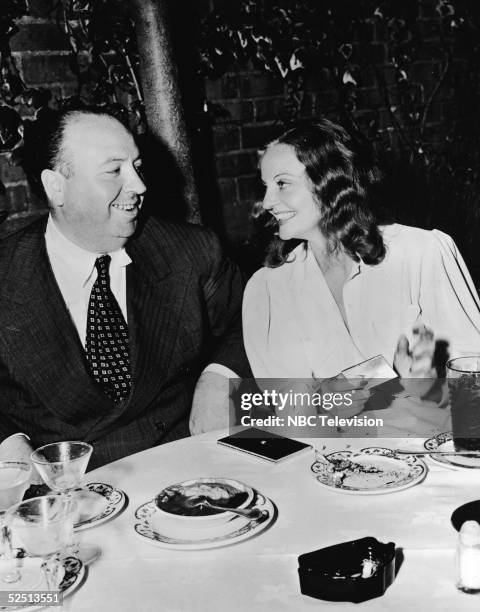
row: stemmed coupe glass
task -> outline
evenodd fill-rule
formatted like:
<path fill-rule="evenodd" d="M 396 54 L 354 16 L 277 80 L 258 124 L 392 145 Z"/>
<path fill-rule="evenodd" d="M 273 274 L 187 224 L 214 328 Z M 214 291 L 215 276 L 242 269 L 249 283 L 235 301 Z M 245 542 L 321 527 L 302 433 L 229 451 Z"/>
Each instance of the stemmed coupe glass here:
<path fill-rule="evenodd" d="M 38 448 L 31 454 L 31 460 L 44 481 L 53 491 L 64 494 L 68 497 L 72 499 L 74 491 L 82 486 L 84 476 L 93 448 L 90 444 L 79 441 L 67 441 L 63 442 L 52 443 Z"/>
<path fill-rule="evenodd" d="M 31 455 L 31 460 L 44 481 L 53 491 L 61 494 L 71 500 L 77 500 L 76 491 L 81 488 L 88 463 L 93 450 L 92 445 L 81 441 L 63 441 L 45 445 L 36 449 Z M 72 544 L 72 555 L 78 556 L 84 564 L 88 564 L 100 555 L 100 550 L 97 546 L 85 544 L 80 545 L 75 540 Z M 88 494 L 82 493 L 82 499 L 78 495 L 77 510 L 77 522 L 82 514 L 82 506 L 88 503 Z"/>
<path fill-rule="evenodd" d="M 74 517 L 76 512 L 76 505 L 71 499 L 60 495 L 49 495 L 30 499 L 19 503 L 9 508 L 4 516 L 10 535 L 31 557 L 39 557 L 43 560 L 42 567 L 45 577 L 47 589 L 51 591 L 57 591 L 62 576 L 59 573 L 61 556 L 65 553 L 72 538 Z M 16 584 L 14 589 L 19 590 Z"/>
<path fill-rule="evenodd" d="M 0 575 L 0 589 L 6 587 L 21 590 L 30 589 L 38 585 L 42 574 L 30 568 L 20 571 L 15 565 L 15 560 L 9 531 L 4 519 L 7 509 L 21 501 L 30 481 L 31 467 L 29 463 L 16 461 L 0 461 L 0 554 L 10 566 L 10 570 L 1 570 Z"/>

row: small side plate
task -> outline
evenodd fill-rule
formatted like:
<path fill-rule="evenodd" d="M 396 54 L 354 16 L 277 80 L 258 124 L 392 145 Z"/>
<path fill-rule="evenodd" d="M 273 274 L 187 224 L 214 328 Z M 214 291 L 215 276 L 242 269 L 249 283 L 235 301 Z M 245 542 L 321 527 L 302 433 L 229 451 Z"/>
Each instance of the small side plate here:
<path fill-rule="evenodd" d="M 430 460 L 447 468 L 454 469 L 480 469 L 480 457 L 471 457 L 452 454 L 453 455 L 435 455 L 433 454 L 428 456 Z M 455 451 L 452 432 L 444 432 L 425 441 L 424 448 L 430 451 L 443 451 L 455 453 Z"/>
<path fill-rule="evenodd" d="M 80 506 L 80 519 L 74 526 L 75 531 L 79 531 L 96 526 L 110 520 L 119 514 L 126 506 L 128 502 L 128 498 L 123 491 L 105 483 L 88 483 L 76 492 Z"/>
<path fill-rule="evenodd" d="M 62 592 L 64 599 L 76 591 L 83 583 L 86 578 L 86 569 L 80 560 L 74 557 L 68 557 L 63 560 L 64 574 L 58 589 Z M 23 604 L 18 606 L 12 605 L 4 606 L 0 605 L 0 611 L 10 611 L 21 610 L 24 612 L 33 612 L 45 608 L 45 604 L 26 606 Z M 39 568 L 41 564 L 41 559 L 28 557 L 24 559 L 24 563 L 31 564 Z M 46 591 L 47 588 L 43 578 L 43 582 L 32 591 L 33 596 L 40 591 Z M 14 591 L 14 585 L 8 585 L 8 591 Z"/>

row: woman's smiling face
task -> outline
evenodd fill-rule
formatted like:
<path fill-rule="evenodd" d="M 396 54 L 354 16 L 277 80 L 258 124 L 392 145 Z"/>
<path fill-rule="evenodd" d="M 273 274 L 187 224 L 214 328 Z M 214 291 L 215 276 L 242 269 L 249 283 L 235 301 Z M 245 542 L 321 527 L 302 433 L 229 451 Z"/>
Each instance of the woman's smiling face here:
<path fill-rule="evenodd" d="M 262 180 L 266 188 L 263 204 L 263 208 L 275 217 L 279 226 L 279 237 L 285 241 L 293 238 L 307 240 L 311 240 L 321 234 L 319 223 L 321 216 L 320 207 L 312 191 L 312 184 L 307 175 L 305 166 L 299 161 L 292 146 L 278 143 L 269 146 L 263 155 L 260 164 Z"/>

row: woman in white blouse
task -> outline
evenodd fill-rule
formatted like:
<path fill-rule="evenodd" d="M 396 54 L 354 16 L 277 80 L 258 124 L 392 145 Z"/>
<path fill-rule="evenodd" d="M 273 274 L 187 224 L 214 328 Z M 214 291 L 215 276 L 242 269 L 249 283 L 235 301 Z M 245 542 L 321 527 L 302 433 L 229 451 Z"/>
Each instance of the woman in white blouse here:
<path fill-rule="evenodd" d="M 372 193 L 381 176 L 369 146 L 339 125 L 324 119 L 288 131 L 267 146 L 261 157 L 261 175 L 266 188 L 263 206 L 277 226 L 277 234 L 269 249 L 265 266 L 254 274 L 246 288 L 243 311 L 245 345 L 254 376 L 258 378 L 330 378 L 352 366 L 379 354 L 403 377 L 431 377 L 435 375 L 432 362 L 435 346 L 442 346 L 444 358 L 480 350 L 480 308 L 478 296 L 465 264 L 452 239 L 440 231 L 430 231 L 396 224 L 379 227 L 371 207 Z"/>

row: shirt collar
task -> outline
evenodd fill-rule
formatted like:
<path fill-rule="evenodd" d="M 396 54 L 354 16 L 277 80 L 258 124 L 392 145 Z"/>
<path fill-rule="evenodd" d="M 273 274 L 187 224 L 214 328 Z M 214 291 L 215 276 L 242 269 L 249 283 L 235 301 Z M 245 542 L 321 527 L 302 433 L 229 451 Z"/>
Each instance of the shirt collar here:
<path fill-rule="evenodd" d="M 363 261 L 360 257 L 358 262 L 352 261 L 352 268 L 350 274 L 347 279 L 347 282 L 351 280 L 360 274 L 361 274 L 365 266 Z M 307 241 L 306 245 L 299 245 L 302 246 L 306 246 L 305 251 L 305 258 L 310 257 L 316 263 L 315 257 L 312 249 L 309 243 Z"/>
<path fill-rule="evenodd" d="M 46 246 L 49 257 L 61 262 L 68 266 L 73 278 L 78 278 L 83 286 L 87 283 L 91 276 L 94 269 L 96 259 L 103 254 L 97 254 L 86 250 L 80 247 L 67 238 L 60 230 L 50 214 L 45 233 Z M 107 254 L 111 257 L 111 266 L 119 268 L 127 266 L 132 261 L 126 252 L 124 248 Z"/>

